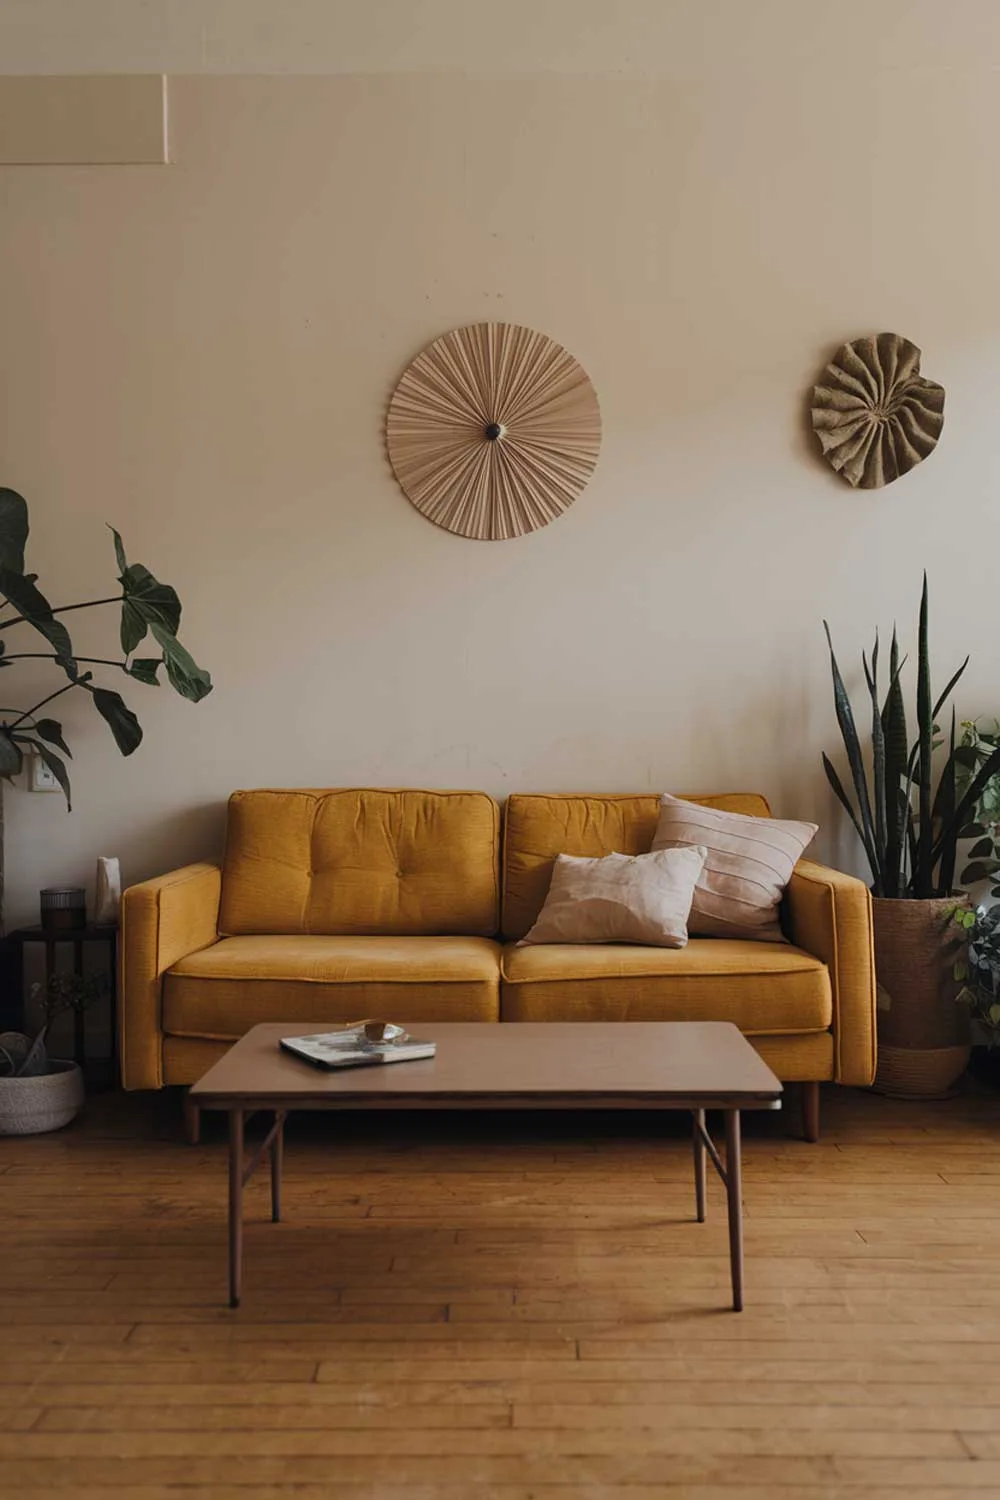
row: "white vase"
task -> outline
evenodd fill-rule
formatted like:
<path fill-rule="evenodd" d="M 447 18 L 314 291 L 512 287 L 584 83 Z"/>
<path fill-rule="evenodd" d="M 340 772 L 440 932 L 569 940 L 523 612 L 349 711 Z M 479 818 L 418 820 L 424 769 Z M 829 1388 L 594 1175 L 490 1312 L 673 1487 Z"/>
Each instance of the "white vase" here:
<path fill-rule="evenodd" d="M 113 857 L 99 857 L 97 861 L 95 884 L 95 915 L 94 919 L 97 924 L 115 924 L 118 919 L 121 896 L 121 880 L 119 860 Z"/>

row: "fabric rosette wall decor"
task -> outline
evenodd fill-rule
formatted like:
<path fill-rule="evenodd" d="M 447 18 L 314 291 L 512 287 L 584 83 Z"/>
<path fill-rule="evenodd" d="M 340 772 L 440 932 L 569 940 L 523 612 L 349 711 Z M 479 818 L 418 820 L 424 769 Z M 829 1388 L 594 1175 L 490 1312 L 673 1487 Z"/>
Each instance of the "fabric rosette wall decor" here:
<path fill-rule="evenodd" d="M 387 420 L 387 448 L 393 470 L 404 493 L 425 517 L 455 534 L 479 540 L 506 540 L 539 529 L 559 517 L 580 494 L 597 465 L 602 425 L 596 393 L 584 369 L 562 346 L 539 332 L 507 323 L 484 323 L 452 330 L 425 348 L 406 369 L 391 398 Z"/>
<path fill-rule="evenodd" d="M 915 467 L 934 450 L 943 427 L 944 388 L 920 375 L 921 350 L 901 335 L 886 332 L 845 343 L 825 369 L 821 382 L 812 391 L 811 419 L 828 463 L 853 487 L 867 489 L 883 487 Z"/>

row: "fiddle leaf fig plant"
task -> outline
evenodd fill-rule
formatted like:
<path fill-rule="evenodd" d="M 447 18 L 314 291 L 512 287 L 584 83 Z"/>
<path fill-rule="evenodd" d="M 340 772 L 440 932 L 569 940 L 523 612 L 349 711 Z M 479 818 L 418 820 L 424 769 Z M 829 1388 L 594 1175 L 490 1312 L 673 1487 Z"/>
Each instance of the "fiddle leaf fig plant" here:
<path fill-rule="evenodd" d="M 85 692 L 108 727 L 122 756 L 131 755 L 143 740 L 139 721 L 118 692 L 97 682 L 92 668 L 117 671 L 142 685 L 159 686 L 161 668 L 167 682 L 181 696 L 197 704 L 213 689 L 210 678 L 178 640 L 182 606 L 174 588 L 158 581 L 144 565 L 128 562 L 122 538 L 112 529 L 120 592 L 100 598 L 54 608 L 37 586 L 37 575 L 25 572 L 25 549 L 29 532 L 28 507 L 23 497 L 11 489 L 0 488 L 0 672 L 23 660 L 50 660 L 67 681 L 26 710 L 0 709 L 0 777 L 8 780 L 21 771 L 25 753 L 38 755 L 56 779 L 71 807 L 71 788 L 64 757 L 72 758 L 59 721 L 39 712 L 65 693 Z M 68 628 L 60 617 L 75 611 L 116 604 L 121 606 L 120 635 L 121 659 L 80 656 L 75 652 Z M 6 633 L 26 624 L 43 637 L 47 651 L 8 651 Z M 134 654 L 147 640 L 146 655 L 138 657 Z"/>

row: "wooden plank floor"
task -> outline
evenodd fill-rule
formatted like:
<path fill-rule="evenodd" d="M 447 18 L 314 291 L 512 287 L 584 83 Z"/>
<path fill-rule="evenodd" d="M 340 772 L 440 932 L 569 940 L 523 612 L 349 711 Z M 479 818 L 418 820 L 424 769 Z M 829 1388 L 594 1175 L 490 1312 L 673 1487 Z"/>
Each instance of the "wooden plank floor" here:
<path fill-rule="evenodd" d="M 1000 1098 L 978 1093 L 920 1107 L 834 1089 L 824 1096 L 824 1138 L 814 1147 L 787 1136 L 780 1116 L 751 1119 L 745 1146 L 747 1312 L 730 1313 L 724 1197 L 713 1181 L 707 1225 L 694 1224 L 689 1145 L 680 1119 L 631 1116 L 301 1118 L 289 1124 L 283 1225 L 266 1223 L 267 1178 L 249 1187 L 245 1306 L 225 1307 L 225 1144 L 218 1119 L 199 1149 L 182 1145 L 177 1097 L 101 1097 L 68 1132 L 0 1145 L 0 1494 L 159 1497 L 438 1500 L 891 1500 L 1000 1495 Z"/>

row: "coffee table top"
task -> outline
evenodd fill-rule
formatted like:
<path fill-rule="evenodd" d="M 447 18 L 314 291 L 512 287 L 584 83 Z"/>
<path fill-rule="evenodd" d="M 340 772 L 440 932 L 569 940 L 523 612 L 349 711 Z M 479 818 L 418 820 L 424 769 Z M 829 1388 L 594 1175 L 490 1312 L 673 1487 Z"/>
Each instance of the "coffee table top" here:
<path fill-rule="evenodd" d="M 435 1058 L 326 1072 L 280 1050 L 279 1039 L 335 1028 L 325 1022 L 257 1024 L 191 1088 L 191 1103 L 208 1108 L 571 1108 L 575 1107 L 780 1108 L 782 1085 L 734 1024 L 723 1022 L 414 1023 L 414 1036 L 438 1042 Z"/>

